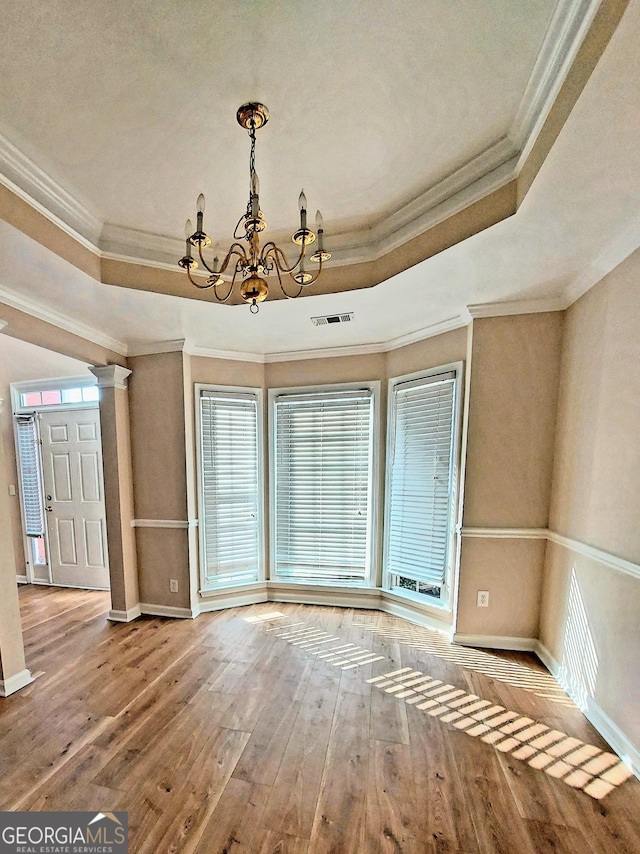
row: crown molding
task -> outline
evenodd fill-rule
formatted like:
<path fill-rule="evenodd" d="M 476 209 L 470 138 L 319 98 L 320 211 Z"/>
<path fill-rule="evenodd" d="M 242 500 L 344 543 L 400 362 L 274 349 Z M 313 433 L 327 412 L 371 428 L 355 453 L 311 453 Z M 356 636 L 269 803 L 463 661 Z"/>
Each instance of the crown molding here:
<path fill-rule="evenodd" d="M 184 352 L 191 356 L 216 359 L 231 361 L 237 361 L 259 363 L 265 363 L 267 357 L 263 354 L 246 351 L 223 350 L 196 345 L 186 345 Z"/>
<path fill-rule="evenodd" d="M 73 319 L 22 295 L 18 294 L 0 286 L 0 302 L 15 309 L 19 310 L 61 329 L 121 355 L 127 355 L 127 345 L 123 342 L 113 338 L 88 325 Z"/>
<path fill-rule="evenodd" d="M 408 333 L 385 342 L 385 350 L 390 351 L 404 347 L 461 328 L 465 327 L 469 324 L 471 317 L 465 309 L 464 311 L 443 320 L 434 322 L 411 333 Z"/>
<path fill-rule="evenodd" d="M 96 252 L 103 222 L 4 136 L 0 133 L 0 181 L 11 190 L 87 248 Z"/>
<path fill-rule="evenodd" d="M 517 153 L 509 139 L 503 137 L 451 174 L 390 214 L 381 216 L 374 226 L 330 235 L 332 259 L 328 266 L 343 266 L 376 260 L 502 187 L 514 178 Z M 178 258 L 184 253 L 184 240 L 155 234 L 107 223 L 103 228 L 99 243 L 101 257 L 130 263 L 143 264 L 175 271 Z M 216 243 L 210 251 L 222 257 L 226 252 L 225 245 Z M 281 243 L 290 237 L 284 232 L 273 232 L 272 239 Z"/>
<path fill-rule="evenodd" d="M 468 312 L 472 318 L 485 318 L 525 314 L 539 313 L 561 311 L 567 307 L 566 299 L 562 297 L 555 297 L 546 299 L 500 301 L 477 304 L 467 306 Z"/>
<path fill-rule="evenodd" d="M 602 252 L 566 286 L 564 293 L 566 307 L 570 306 L 612 271 L 628 257 L 640 247 L 640 216 L 636 216 L 628 227 L 606 245 Z"/>
<path fill-rule="evenodd" d="M 517 171 L 527 158 L 547 117 L 597 11 L 602 0 L 557 0 L 555 8 L 532 72 L 508 134 L 509 139 L 520 154 Z"/>
<path fill-rule="evenodd" d="M 99 245 L 101 253 L 107 257 L 114 257 L 120 260 L 124 260 L 141 257 L 155 260 L 162 263 L 162 259 L 173 259 L 184 254 L 184 239 L 161 235 L 123 226 L 114 223 L 104 222 L 99 238 Z M 175 259 L 172 266 L 176 266 Z"/>
<path fill-rule="evenodd" d="M 392 339 L 363 345 L 349 345 L 341 347 L 296 351 L 278 352 L 267 354 L 263 359 L 268 363 L 323 358 L 368 355 L 388 352 L 467 326 L 470 319 L 465 313 L 461 313 Z"/>
<path fill-rule="evenodd" d="M 185 339 L 176 339 L 173 340 L 145 343 L 136 343 L 128 345 L 126 356 L 131 357 L 162 354 L 177 352 L 187 352 L 187 344 Z"/>
<path fill-rule="evenodd" d="M 470 319 L 465 312 L 434 323 L 410 333 L 388 340 L 369 344 L 349 345 L 340 347 L 276 352 L 264 354 L 236 351 L 219 350 L 186 344 L 184 351 L 190 355 L 236 361 L 245 361 L 257 363 L 273 363 L 325 358 L 368 355 L 388 352 L 415 343 L 467 326 Z"/>
<path fill-rule="evenodd" d="M 371 230 L 371 238 L 368 245 L 369 255 L 364 260 L 373 260 L 385 255 L 504 186 L 516 177 L 517 152 L 510 140 L 504 137 L 459 169 L 428 189 L 411 202 L 382 218 Z M 342 263 L 354 263 L 349 260 Z M 357 233 L 351 236 L 357 238 Z"/>

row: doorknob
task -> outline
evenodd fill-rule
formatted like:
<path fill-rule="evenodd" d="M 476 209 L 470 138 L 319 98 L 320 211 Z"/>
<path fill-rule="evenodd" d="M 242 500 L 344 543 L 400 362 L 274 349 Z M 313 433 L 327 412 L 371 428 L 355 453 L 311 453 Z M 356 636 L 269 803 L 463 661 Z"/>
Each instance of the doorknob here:
<path fill-rule="evenodd" d="M 53 510 L 52 506 L 50 505 L 49 505 L 45 508 L 47 512 L 52 512 Z"/>

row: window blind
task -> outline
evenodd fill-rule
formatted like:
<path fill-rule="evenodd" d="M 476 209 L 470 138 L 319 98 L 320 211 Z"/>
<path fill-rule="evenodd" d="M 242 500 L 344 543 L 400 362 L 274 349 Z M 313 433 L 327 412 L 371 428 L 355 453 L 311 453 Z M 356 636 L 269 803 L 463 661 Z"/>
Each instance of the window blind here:
<path fill-rule="evenodd" d="M 36 423 L 33 415 L 17 416 L 16 422 L 18 453 L 20 468 L 21 495 L 23 508 L 26 533 L 28 537 L 44 537 L 44 521 L 43 490 L 37 445 L 38 439 Z"/>
<path fill-rule="evenodd" d="M 370 389 L 361 390 L 302 395 L 280 395 L 275 401 L 275 575 L 281 579 L 330 582 L 356 582 L 365 580 L 369 553 L 373 399 Z"/>
<path fill-rule="evenodd" d="M 452 452 L 453 442 L 455 374 L 451 373 L 416 381 L 397 384 L 393 392 L 390 432 L 390 482 L 387 498 L 387 568 L 390 573 L 438 587 L 444 585 L 452 511 Z"/>
<path fill-rule="evenodd" d="M 207 391 L 201 391 L 200 412 L 202 506 L 201 515 L 203 554 L 203 589 L 258 580 L 260 561 L 261 528 L 258 429 L 258 399 L 256 394 Z"/>

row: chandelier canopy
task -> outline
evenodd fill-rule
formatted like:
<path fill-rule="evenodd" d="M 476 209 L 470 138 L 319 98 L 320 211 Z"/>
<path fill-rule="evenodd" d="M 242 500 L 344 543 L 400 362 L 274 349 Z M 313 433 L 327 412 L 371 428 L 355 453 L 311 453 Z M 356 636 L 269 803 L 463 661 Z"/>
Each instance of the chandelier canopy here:
<path fill-rule="evenodd" d="M 317 248 L 309 258 L 319 266 L 313 274 L 305 269 L 307 248 L 316 241 L 316 233 L 307 227 L 307 201 L 303 189 L 299 196 L 300 227 L 292 235 L 292 242 L 301 248 L 296 261 L 291 265 L 282 249 L 272 241 L 267 241 L 261 249 L 259 234 L 266 229 L 267 224 L 259 204 L 259 182 L 255 167 L 255 153 L 256 131 L 268 122 L 269 110 L 261 103 L 246 103 L 237 110 L 237 122 L 248 131 L 251 142 L 249 165 L 249 198 L 246 210 L 239 219 L 234 231 L 233 240 L 222 262 L 215 256 L 211 266 L 205 260 L 203 250 L 213 243 L 203 228 L 205 197 L 201 192 L 197 200 L 196 227 L 194 232 L 191 220 L 187 220 L 185 228 L 186 248 L 185 255 L 178 263 L 186 272 L 192 284 L 199 289 L 213 288 L 216 299 L 223 303 L 231 297 L 237 277 L 241 275 L 240 296 L 249 304 L 251 313 L 258 313 L 258 304 L 267 298 L 270 289 L 264 277 L 275 274 L 284 295 L 288 298 L 295 298 L 301 294 L 303 289 L 315 283 L 321 274 L 323 265 L 332 255 L 324 249 L 323 219 L 320 211 L 316 211 Z M 190 274 L 200 265 L 192 255 L 192 247 L 197 247 L 200 263 L 210 274 L 204 283 L 197 282 Z M 288 275 L 296 284 L 297 290 L 290 293 L 284 286 L 282 274 Z M 223 278 L 228 269 L 231 277 Z M 238 242 L 245 240 L 248 245 Z"/>

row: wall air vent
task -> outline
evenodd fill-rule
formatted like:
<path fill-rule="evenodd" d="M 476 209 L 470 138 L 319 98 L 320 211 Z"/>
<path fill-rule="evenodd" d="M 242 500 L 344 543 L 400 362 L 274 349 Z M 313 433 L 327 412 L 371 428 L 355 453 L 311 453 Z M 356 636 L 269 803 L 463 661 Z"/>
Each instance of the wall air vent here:
<path fill-rule="evenodd" d="M 350 322 L 354 320 L 354 313 L 351 312 L 337 314 L 313 317 L 311 319 L 314 325 L 319 326 L 339 323 Z"/>

